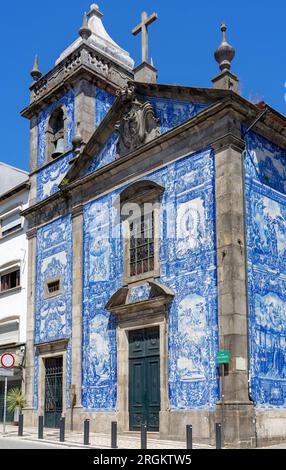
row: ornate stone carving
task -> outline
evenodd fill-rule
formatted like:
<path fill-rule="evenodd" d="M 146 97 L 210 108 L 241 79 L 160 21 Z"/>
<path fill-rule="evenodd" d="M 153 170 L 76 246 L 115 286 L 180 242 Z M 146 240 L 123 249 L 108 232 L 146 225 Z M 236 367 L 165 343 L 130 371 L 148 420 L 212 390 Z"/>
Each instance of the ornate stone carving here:
<path fill-rule="evenodd" d="M 107 76 L 111 65 L 108 61 L 98 54 L 97 54 L 93 52 L 89 52 L 89 61 L 90 65 L 95 66 L 93 67 L 105 76 Z"/>
<path fill-rule="evenodd" d="M 84 66 L 100 77 L 111 80 L 119 86 L 122 87 L 126 85 L 128 79 L 132 77 L 132 75 L 119 68 L 99 52 L 95 52 L 85 45 L 82 45 L 54 68 L 46 75 L 40 79 L 31 86 L 31 96 L 30 100 L 31 104 L 41 99 L 64 81 L 78 71 L 78 69 Z"/>
<path fill-rule="evenodd" d="M 124 107 L 120 120 L 115 127 L 119 134 L 119 139 L 117 149 L 119 156 L 123 156 L 143 145 L 151 141 L 160 135 L 160 126 L 159 121 L 155 116 L 153 106 L 148 102 L 141 102 L 135 94 L 133 86 L 129 86 L 119 92 L 123 99 Z"/>
<path fill-rule="evenodd" d="M 64 66 L 64 72 L 67 73 L 71 72 L 72 71 L 76 68 L 81 65 L 82 61 L 82 56 L 79 52 L 72 55 L 65 61 Z"/>

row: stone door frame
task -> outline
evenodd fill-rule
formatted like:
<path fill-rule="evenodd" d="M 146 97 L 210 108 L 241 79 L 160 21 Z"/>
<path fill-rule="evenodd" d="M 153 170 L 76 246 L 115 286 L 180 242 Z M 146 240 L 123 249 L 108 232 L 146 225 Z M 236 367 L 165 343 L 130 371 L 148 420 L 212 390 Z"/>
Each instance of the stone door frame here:
<path fill-rule="evenodd" d="M 66 363 L 67 359 L 66 348 L 66 344 L 59 344 L 55 346 L 55 343 L 37 345 L 39 356 L 39 361 L 38 384 L 38 412 L 39 416 L 44 416 L 45 408 L 45 360 L 51 358 L 62 357 L 63 365 L 62 390 L 62 416 L 66 416 L 67 405 L 66 396 L 67 376 L 66 378 L 67 370 L 67 365 Z M 59 341 L 59 343 L 67 343 L 64 341 Z"/>
<path fill-rule="evenodd" d="M 118 380 L 117 415 L 117 419 L 120 432 L 132 432 L 129 428 L 129 342 L 128 337 L 129 331 L 144 329 L 155 327 L 159 327 L 160 343 L 160 400 L 161 404 L 159 428 L 161 433 L 161 415 L 169 409 L 168 394 L 168 325 L 166 313 L 166 308 L 165 306 L 157 312 L 141 312 L 123 315 L 122 318 L 118 317 L 117 332 L 117 362 Z"/>

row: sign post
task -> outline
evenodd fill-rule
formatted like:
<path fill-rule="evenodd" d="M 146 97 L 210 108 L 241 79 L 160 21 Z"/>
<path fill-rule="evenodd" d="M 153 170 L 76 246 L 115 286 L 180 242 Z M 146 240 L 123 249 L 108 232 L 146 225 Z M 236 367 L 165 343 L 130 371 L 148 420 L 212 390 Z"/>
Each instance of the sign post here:
<path fill-rule="evenodd" d="M 4 402 L 3 419 L 3 434 L 7 433 L 6 432 L 6 417 L 7 409 L 6 411 L 7 405 L 7 393 L 8 377 L 10 377 L 14 375 L 14 371 L 10 369 L 12 369 L 15 363 L 15 356 L 10 353 L 6 353 L 2 355 L 0 359 L 0 363 L 3 368 L 4 369 L 0 369 L 0 376 L 4 376 L 5 378 Z"/>
<path fill-rule="evenodd" d="M 222 415 L 221 420 L 222 418 L 221 429 L 221 434 L 222 448 L 224 447 L 225 423 L 225 364 L 228 364 L 230 361 L 230 351 L 226 350 L 222 350 L 217 352 L 216 359 L 217 364 L 220 366 L 222 379 L 221 380 L 221 399 L 222 411 Z"/>
<path fill-rule="evenodd" d="M 3 420 L 3 434 L 5 434 L 6 430 L 6 414 L 7 398 L 7 376 L 5 376 L 5 384 L 4 399 L 4 403 Z"/>

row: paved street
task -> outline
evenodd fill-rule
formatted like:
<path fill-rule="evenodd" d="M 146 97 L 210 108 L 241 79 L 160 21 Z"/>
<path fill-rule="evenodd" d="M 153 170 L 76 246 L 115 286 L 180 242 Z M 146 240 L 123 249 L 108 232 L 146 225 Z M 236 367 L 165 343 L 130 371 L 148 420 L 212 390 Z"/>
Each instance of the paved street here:
<path fill-rule="evenodd" d="M 0 437 L 0 449 L 60 449 L 58 448 L 67 449 L 69 448 L 65 446 L 55 445 L 48 443 L 44 443 L 32 442 L 25 440 L 21 440 L 17 438 L 5 437 Z"/>

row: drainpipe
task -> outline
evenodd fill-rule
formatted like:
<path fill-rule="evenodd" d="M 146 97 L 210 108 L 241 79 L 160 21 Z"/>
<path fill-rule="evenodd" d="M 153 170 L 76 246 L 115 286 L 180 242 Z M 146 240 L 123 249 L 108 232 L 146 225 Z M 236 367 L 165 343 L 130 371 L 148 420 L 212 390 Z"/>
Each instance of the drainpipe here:
<path fill-rule="evenodd" d="M 246 209 L 245 186 L 245 168 L 244 164 L 245 158 L 247 154 L 247 149 L 245 149 L 242 154 L 242 160 L 243 192 L 244 220 L 244 233 L 245 245 L 244 250 L 245 254 L 246 270 L 246 276 L 245 280 L 246 286 L 247 316 L 246 314 L 247 330 L 247 343 L 248 365 L 248 372 L 249 394 L 249 399 L 254 403 L 251 392 L 250 371 L 250 356 L 249 333 L 249 307 L 248 278 L 248 257 L 247 242 L 246 215 Z M 261 114 L 257 117 L 255 121 L 251 124 L 243 134 L 244 141 L 246 136 L 264 116 L 270 110 L 267 105 Z M 254 406 L 254 416 L 255 438 L 255 445 L 257 448 L 258 444 L 257 427 L 256 410 Z"/>

